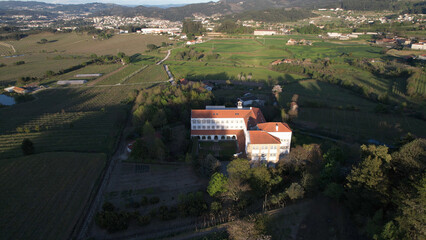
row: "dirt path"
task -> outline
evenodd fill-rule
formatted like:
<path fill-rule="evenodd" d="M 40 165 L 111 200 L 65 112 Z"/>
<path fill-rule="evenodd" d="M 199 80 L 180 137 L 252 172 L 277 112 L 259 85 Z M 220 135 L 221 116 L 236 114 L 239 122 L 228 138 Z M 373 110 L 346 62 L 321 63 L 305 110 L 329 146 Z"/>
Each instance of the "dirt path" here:
<path fill-rule="evenodd" d="M 107 78 L 125 69 L 128 65 L 126 65 L 116 70 L 101 77 L 95 80 L 88 83 L 87 86 L 92 86 L 101 81 L 102 81 Z"/>
<path fill-rule="evenodd" d="M 11 48 L 12 49 L 15 54 L 16 52 L 16 50 L 13 45 L 7 43 L 1 42 L 0 41 L 0 45 Z"/>

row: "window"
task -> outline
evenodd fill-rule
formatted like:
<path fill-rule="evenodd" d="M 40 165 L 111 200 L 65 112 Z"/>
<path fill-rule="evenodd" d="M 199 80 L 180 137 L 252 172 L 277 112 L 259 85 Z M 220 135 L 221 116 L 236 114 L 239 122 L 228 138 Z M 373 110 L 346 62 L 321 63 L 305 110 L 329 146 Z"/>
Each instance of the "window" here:
<path fill-rule="evenodd" d="M 206 126 L 202 126 L 203 129 L 206 129 Z"/>
<path fill-rule="evenodd" d="M 210 126 L 207 126 L 207 129 L 210 129 Z"/>
<path fill-rule="evenodd" d="M 200 124 L 201 122 L 201 120 L 197 120 L 197 123 Z"/>

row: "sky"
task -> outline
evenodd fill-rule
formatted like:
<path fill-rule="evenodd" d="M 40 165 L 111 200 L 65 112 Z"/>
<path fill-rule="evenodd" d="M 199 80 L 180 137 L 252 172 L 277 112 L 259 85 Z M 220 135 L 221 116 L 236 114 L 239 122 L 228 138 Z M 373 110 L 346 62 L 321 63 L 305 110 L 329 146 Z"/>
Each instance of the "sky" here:
<path fill-rule="evenodd" d="M 212 1 L 216 2 L 219 0 L 123 0 L 71 0 L 34 0 L 32 1 L 37 1 L 50 3 L 67 4 L 71 4 L 90 3 L 94 2 L 105 3 L 114 3 L 122 5 L 155 5 L 176 4 L 184 4 L 197 3 L 208 2 Z M 8 1 L 6 0 L 0 0 L 1 1 Z"/>

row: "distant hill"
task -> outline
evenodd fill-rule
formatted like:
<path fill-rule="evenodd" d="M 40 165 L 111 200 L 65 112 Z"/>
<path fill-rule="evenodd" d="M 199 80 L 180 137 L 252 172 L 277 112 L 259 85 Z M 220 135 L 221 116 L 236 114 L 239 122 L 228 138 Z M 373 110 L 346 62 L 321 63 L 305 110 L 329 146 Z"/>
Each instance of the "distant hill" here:
<path fill-rule="evenodd" d="M 410 11 L 413 7 L 413 1 L 385 0 L 222 0 L 215 2 L 192 4 L 181 6 L 170 5 L 166 6 L 141 6 L 131 7 L 112 4 L 95 3 L 66 5 L 67 4 L 53 4 L 31 1 L 27 2 L 15 1 L 0 1 L 0 9 L 3 13 L 9 11 L 31 11 L 58 14 L 58 12 L 75 13 L 89 13 L 95 16 L 110 16 L 110 15 L 131 17 L 141 15 L 148 17 L 160 18 L 175 21 L 179 21 L 189 17 L 193 17 L 194 14 L 200 15 L 211 16 L 216 14 L 227 15 L 236 15 L 238 19 L 243 19 L 249 16 L 253 18 L 257 19 L 256 14 L 261 13 L 255 11 L 271 9 L 268 14 L 278 14 L 281 16 L 266 16 L 264 13 L 262 18 L 266 21 L 281 21 L 280 19 L 294 18 L 285 16 L 280 9 L 297 7 L 307 9 L 314 9 L 328 7 L 341 7 L 354 10 L 381 10 L 385 9 Z M 423 12 L 424 5 L 416 7 L 416 12 Z M 303 12 L 303 16 L 308 15 Z"/>

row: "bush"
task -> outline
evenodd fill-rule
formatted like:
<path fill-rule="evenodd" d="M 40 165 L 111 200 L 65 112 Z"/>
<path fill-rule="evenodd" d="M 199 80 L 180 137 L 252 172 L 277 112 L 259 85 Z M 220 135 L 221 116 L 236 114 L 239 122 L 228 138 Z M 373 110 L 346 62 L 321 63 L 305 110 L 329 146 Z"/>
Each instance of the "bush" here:
<path fill-rule="evenodd" d="M 127 229 L 128 227 L 128 222 L 129 218 L 128 214 L 124 213 L 119 213 L 107 211 L 104 211 L 97 213 L 95 217 L 95 221 L 97 225 L 111 233 Z"/>
<path fill-rule="evenodd" d="M 302 186 L 301 186 L 297 183 L 292 183 L 288 189 L 286 191 L 287 194 L 291 200 L 295 200 L 298 199 L 303 198 L 305 192 Z"/>
<path fill-rule="evenodd" d="M 22 150 L 24 155 L 30 155 L 34 153 L 34 146 L 32 141 L 28 139 L 24 139 L 21 145 Z"/>
<path fill-rule="evenodd" d="M 146 225 L 150 224 L 151 220 L 151 217 L 149 215 L 145 215 L 143 216 L 139 216 L 137 219 L 138 225 L 142 226 L 146 226 Z"/>
<path fill-rule="evenodd" d="M 144 196 L 141 201 L 140 205 L 143 206 L 145 206 L 149 204 L 148 198 L 145 196 Z"/>
<path fill-rule="evenodd" d="M 17 65 L 21 65 L 25 64 L 25 61 L 18 61 L 14 64 Z"/>
<path fill-rule="evenodd" d="M 105 202 L 102 206 L 102 210 L 105 211 L 109 211 L 111 212 L 115 210 L 115 208 L 113 204 L 109 202 Z"/>
<path fill-rule="evenodd" d="M 152 204 L 156 204 L 160 202 L 160 201 L 159 197 L 153 197 L 148 201 Z"/>
<path fill-rule="evenodd" d="M 332 182 L 327 185 L 324 192 L 325 195 L 331 198 L 338 199 L 336 200 L 340 199 L 343 194 L 344 191 L 343 186 L 340 185 L 336 183 Z"/>
<path fill-rule="evenodd" d="M 1 63 L 0 62 L 0 67 L 5 67 L 6 65 L 7 64 Z"/>
<path fill-rule="evenodd" d="M 210 209 L 213 214 L 217 214 L 222 210 L 222 206 L 220 202 L 212 202 L 210 208 Z"/>
<path fill-rule="evenodd" d="M 177 218 L 177 208 L 175 207 L 171 207 L 170 209 L 166 206 L 161 206 L 158 211 L 159 215 L 159 218 L 164 221 L 171 220 Z"/>

